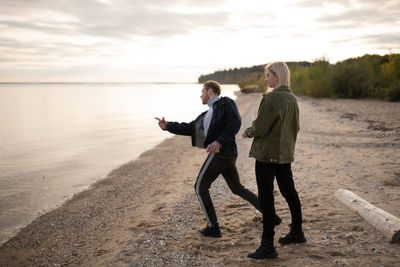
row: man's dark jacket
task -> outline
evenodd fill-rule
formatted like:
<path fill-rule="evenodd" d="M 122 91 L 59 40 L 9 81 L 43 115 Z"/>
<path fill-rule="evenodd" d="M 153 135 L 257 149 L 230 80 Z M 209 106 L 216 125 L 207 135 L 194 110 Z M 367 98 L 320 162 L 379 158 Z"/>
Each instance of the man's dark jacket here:
<path fill-rule="evenodd" d="M 235 136 L 239 130 L 241 125 L 241 118 L 236 105 L 234 101 L 227 97 L 222 97 L 213 104 L 213 112 L 208 132 L 203 145 L 203 148 L 205 148 L 214 141 L 216 141 L 221 144 L 221 148 L 219 154 L 224 155 L 237 155 L 237 148 L 235 140 Z M 202 126 L 203 119 L 207 111 L 205 111 L 198 116 L 195 120 L 189 123 L 167 122 L 166 130 L 174 134 L 190 136 L 192 137 L 192 145 L 196 146 L 196 129 L 195 125 L 200 122 Z"/>

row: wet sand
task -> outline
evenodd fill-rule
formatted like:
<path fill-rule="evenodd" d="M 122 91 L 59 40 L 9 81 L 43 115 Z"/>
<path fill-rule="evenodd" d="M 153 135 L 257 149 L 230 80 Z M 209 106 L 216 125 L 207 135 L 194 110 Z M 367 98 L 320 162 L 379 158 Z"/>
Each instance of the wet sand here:
<path fill-rule="evenodd" d="M 293 166 L 294 179 L 303 206 L 304 226 L 307 243 L 282 246 L 276 240 L 288 231 L 290 216 L 285 200 L 276 192 L 276 211 L 284 220 L 276 229 L 275 239 L 279 258 L 271 260 L 253 260 L 245 257 L 258 247 L 262 228 L 260 213 L 249 204 L 231 193 L 221 177 L 210 188 L 222 232 L 222 238 L 216 239 L 201 236 L 196 230 L 205 226 L 206 221 L 194 192 L 193 184 L 206 155 L 205 151 L 190 146 L 190 138 L 178 136 L 168 139 L 153 149 L 141 155 L 138 160 L 126 164 L 110 173 L 106 179 L 92 186 L 90 190 L 80 193 L 61 207 L 41 216 L 0 248 L 0 266 L 236 266 L 345 266 L 395 266 L 400 260 L 400 244 L 390 244 L 386 238 L 362 218 L 335 200 L 333 193 L 340 188 L 347 188 L 378 207 L 400 218 L 400 104 L 373 100 L 337 100 L 300 97 L 301 126 Z M 251 140 L 242 140 L 237 134 L 239 154 L 237 164 L 243 185 L 257 192 L 254 171 L 254 159 L 248 158 Z M 239 94 L 237 101 L 243 121 L 243 129 L 255 118 L 261 94 Z"/>

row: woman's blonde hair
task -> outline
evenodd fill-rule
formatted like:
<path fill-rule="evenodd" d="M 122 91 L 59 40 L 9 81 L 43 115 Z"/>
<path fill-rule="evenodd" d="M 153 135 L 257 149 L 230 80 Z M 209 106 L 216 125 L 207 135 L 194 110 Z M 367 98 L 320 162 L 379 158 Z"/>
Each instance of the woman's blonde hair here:
<path fill-rule="evenodd" d="M 286 63 L 279 61 L 275 62 L 272 62 L 266 65 L 265 68 L 265 73 L 268 70 L 276 74 L 279 80 L 278 85 L 277 87 L 282 86 L 286 86 L 290 87 L 290 71 Z"/>

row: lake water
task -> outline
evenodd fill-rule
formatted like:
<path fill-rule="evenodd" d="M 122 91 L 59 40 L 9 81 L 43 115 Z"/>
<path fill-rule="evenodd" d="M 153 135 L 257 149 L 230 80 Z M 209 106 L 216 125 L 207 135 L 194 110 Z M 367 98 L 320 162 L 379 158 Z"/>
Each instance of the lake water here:
<path fill-rule="evenodd" d="M 127 162 L 135 159 L 143 152 L 150 149 L 172 135 L 159 129 L 155 116 L 165 116 L 166 120 L 183 121 L 191 121 L 201 112 L 208 108 L 200 103 L 202 84 L 0 84 L 0 245 L 6 241 L 40 214 L 58 206 L 78 192 L 88 188 L 91 184 L 105 177 L 110 171 Z M 223 94 L 235 99 L 233 91 L 239 90 L 236 85 L 222 85 Z"/>

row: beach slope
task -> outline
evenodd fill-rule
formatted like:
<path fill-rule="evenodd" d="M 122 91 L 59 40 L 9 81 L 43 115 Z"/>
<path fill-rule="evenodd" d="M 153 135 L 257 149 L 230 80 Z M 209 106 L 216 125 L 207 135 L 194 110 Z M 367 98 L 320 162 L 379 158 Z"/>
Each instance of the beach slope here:
<path fill-rule="evenodd" d="M 276 210 L 283 220 L 276 230 L 276 244 L 279 257 L 273 260 L 253 260 L 245 257 L 258 247 L 262 228 L 261 214 L 245 201 L 231 193 L 221 176 L 212 186 L 211 192 L 222 232 L 222 238 L 216 239 L 201 236 L 196 230 L 205 226 L 206 222 L 195 195 L 193 186 L 199 170 L 206 156 L 206 151 L 191 147 L 190 138 L 178 136 L 168 139 L 153 149 L 142 154 L 136 161 L 130 162 L 111 172 L 107 178 L 93 185 L 91 189 L 78 194 L 62 206 L 41 216 L 0 247 L 0 266 L 238 266 L 325 266 L 350 265 L 393 266 L 399 263 L 400 249 L 399 244 L 390 244 L 386 238 L 359 216 L 335 200 L 334 193 L 338 188 L 347 188 L 376 206 L 400 218 L 400 103 L 392 103 L 370 100 L 346 100 L 316 99 L 299 97 L 301 128 L 296 149 L 295 160 L 292 166 L 295 182 L 303 207 L 304 227 L 307 243 L 283 246 L 278 244 L 277 239 L 289 230 L 290 215 L 285 201 L 279 193 L 275 194 Z M 238 94 L 237 103 L 243 120 L 241 132 L 237 136 L 239 154 L 237 165 L 243 185 L 257 193 L 254 171 L 254 159 L 247 158 L 252 140 L 244 140 L 239 137 L 244 128 L 250 125 L 256 114 L 261 94 Z"/>

